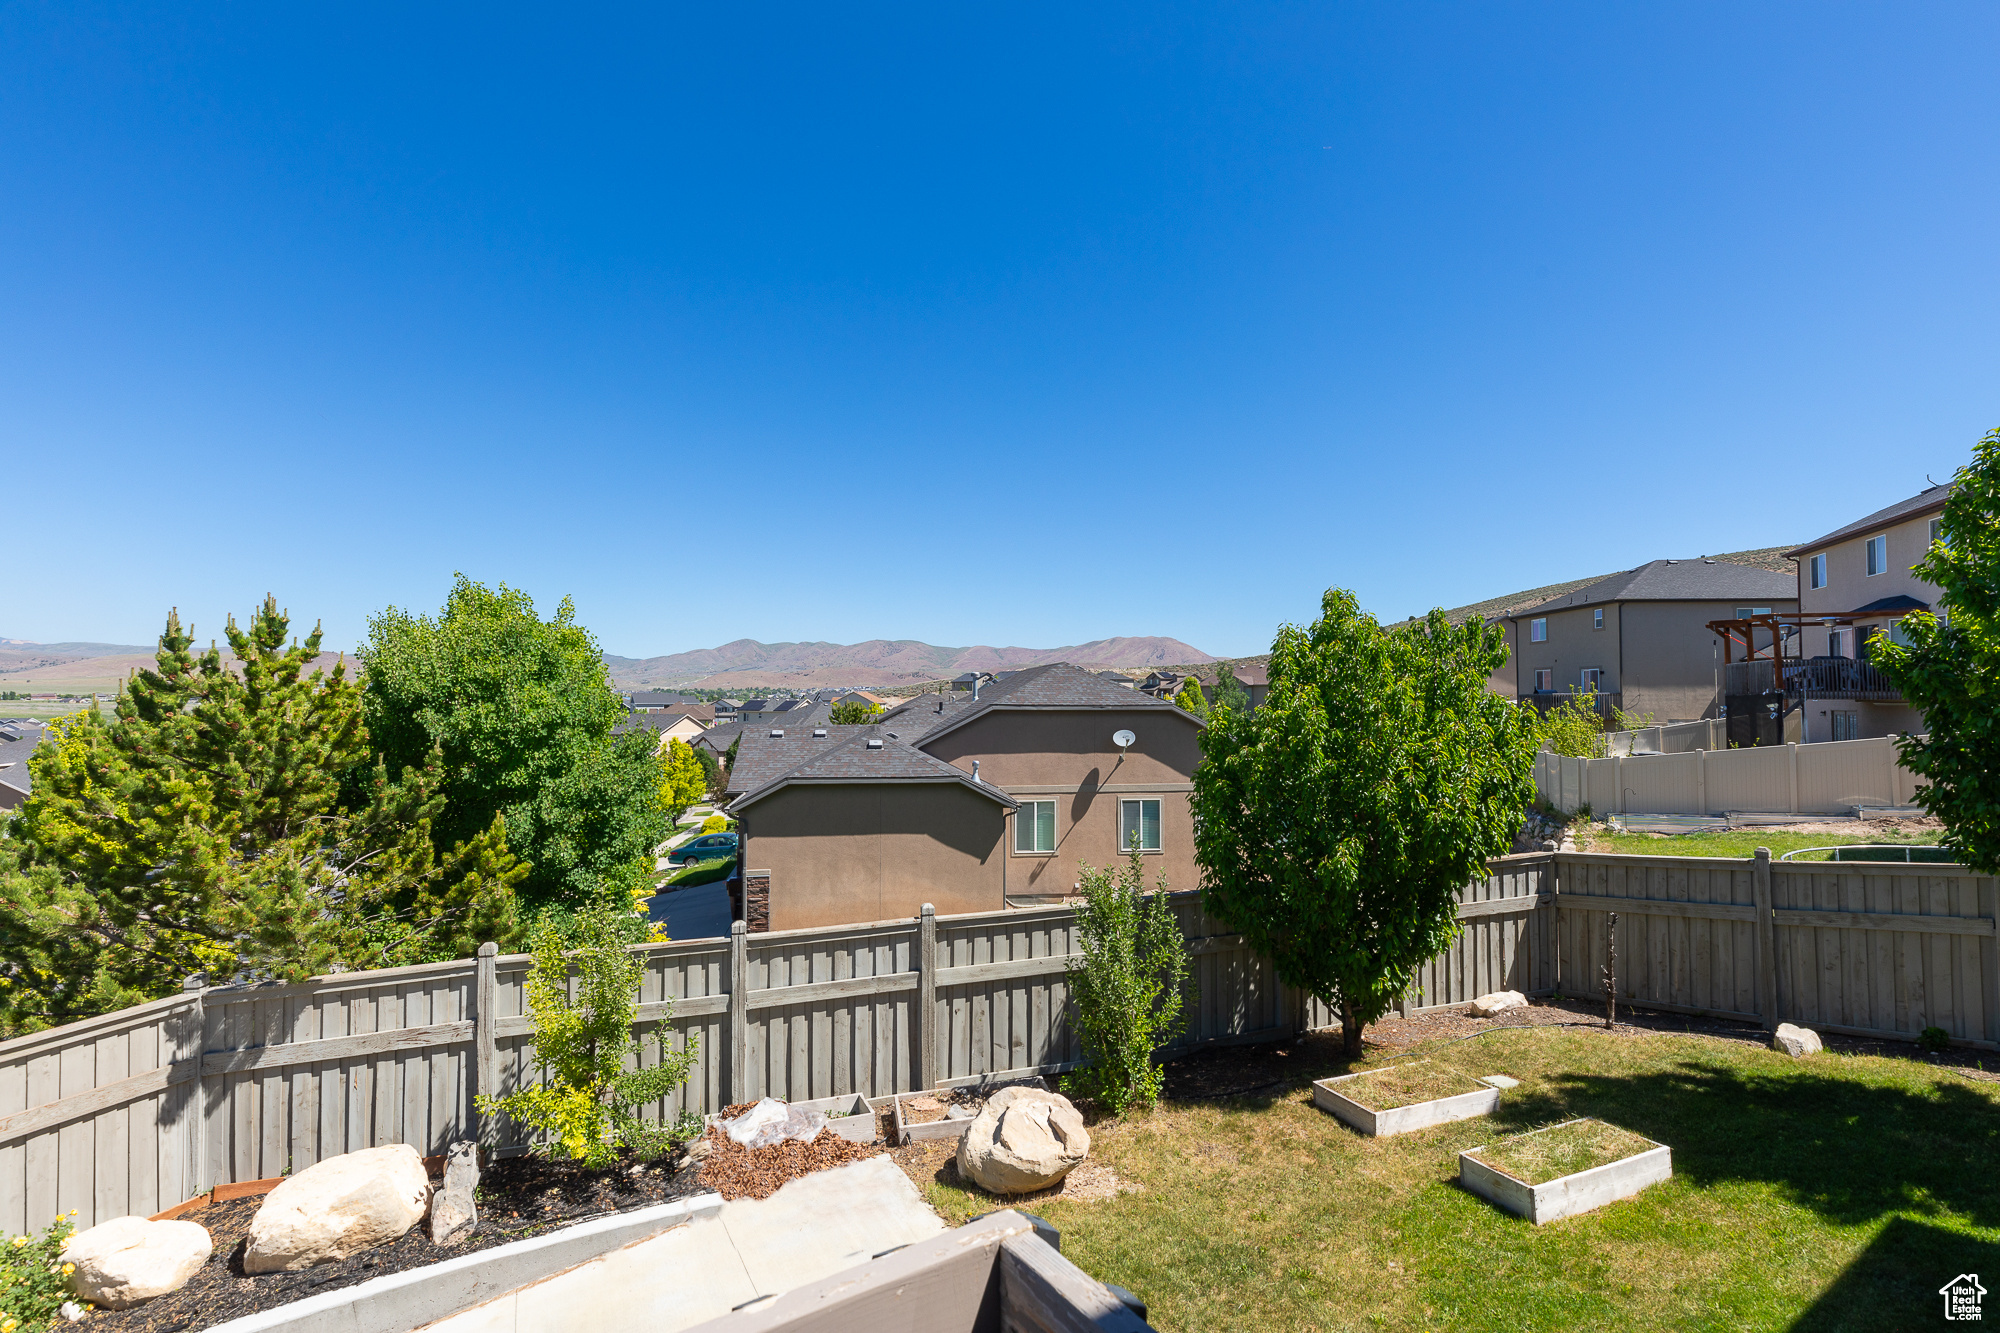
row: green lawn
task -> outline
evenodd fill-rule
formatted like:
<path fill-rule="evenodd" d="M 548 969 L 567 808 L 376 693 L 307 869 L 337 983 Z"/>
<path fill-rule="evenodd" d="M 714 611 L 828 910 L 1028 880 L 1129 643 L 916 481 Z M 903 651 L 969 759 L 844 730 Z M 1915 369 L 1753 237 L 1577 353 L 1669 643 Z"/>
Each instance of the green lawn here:
<path fill-rule="evenodd" d="M 1061 1229 L 1063 1252 L 1091 1273 L 1140 1293 L 1161 1330 L 1806 1330 L 1924 1328 L 1939 1319 L 1937 1288 L 1961 1272 L 2000 1273 L 2000 1088 L 1915 1061 L 1827 1054 L 1798 1062 L 1756 1046 L 1689 1035 L 1616 1036 L 1585 1028 L 1515 1028 L 1423 1052 L 1475 1075 L 1504 1072 L 1523 1082 L 1503 1095 L 1499 1114 L 1394 1138 L 1367 1140 L 1311 1106 L 1305 1084 L 1343 1066 L 1302 1069 L 1290 1087 L 1227 1102 L 1180 1104 L 1094 1127 L 1093 1157 L 1143 1189 L 1096 1203 L 1049 1197 L 1027 1205 Z M 1456 1154 L 1502 1135 L 1581 1115 L 1596 1116 L 1673 1147 L 1675 1177 L 1629 1200 L 1538 1229 L 1457 1188 Z M 954 1224 L 995 1206 L 987 1197 L 935 1182 L 929 1196 Z M 1316 1040 L 1295 1049 L 1300 1059 L 1328 1058 L 1338 1046 Z"/>
<path fill-rule="evenodd" d="M 677 870 L 660 883 L 660 891 L 675 888 L 693 887 L 727 878 L 736 858 L 732 856 L 699 862 Z"/>
<path fill-rule="evenodd" d="M 1802 848 L 1873 843 L 1894 843 L 1914 845 L 1936 845 L 1939 836 L 1935 832 L 1901 836 L 1886 830 L 1879 836 L 1860 837 L 1801 832 L 1748 829 L 1723 832 L 1662 835 L 1641 832 L 1613 833 L 1600 824 L 1590 825 L 1587 848 L 1581 836 L 1578 843 L 1582 850 L 1633 855 L 1749 858 L 1759 846 L 1769 848 L 1774 858 Z M 1826 859 L 1818 856 L 1801 859 Z"/>

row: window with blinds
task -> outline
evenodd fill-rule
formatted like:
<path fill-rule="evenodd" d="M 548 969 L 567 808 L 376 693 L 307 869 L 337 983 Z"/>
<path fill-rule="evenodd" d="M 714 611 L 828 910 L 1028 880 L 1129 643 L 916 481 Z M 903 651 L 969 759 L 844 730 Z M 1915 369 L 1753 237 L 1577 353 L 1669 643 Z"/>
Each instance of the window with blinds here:
<path fill-rule="evenodd" d="M 1161 849 L 1161 802 L 1157 799 L 1121 800 L 1120 807 L 1120 850 L 1157 851 Z"/>
<path fill-rule="evenodd" d="M 1051 800 L 1022 801 L 1015 817 L 1015 852 L 1028 854 L 1051 853 L 1055 850 L 1055 802 Z"/>

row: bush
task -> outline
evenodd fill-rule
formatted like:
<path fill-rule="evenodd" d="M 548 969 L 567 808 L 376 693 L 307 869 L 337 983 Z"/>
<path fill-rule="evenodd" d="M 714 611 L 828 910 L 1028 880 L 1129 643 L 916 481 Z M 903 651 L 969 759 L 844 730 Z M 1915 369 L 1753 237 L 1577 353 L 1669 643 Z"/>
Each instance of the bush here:
<path fill-rule="evenodd" d="M 1950 1034 L 1941 1027 L 1927 1026 L 1918 1037 L 1918 1045 L 1928 1053 L 1941 1053 L 1950 1046 Z"/>
<path fill-rule="evenodd" d="M 583 946 L 566 959 L 560 925 L 546 917 L 530 932 L 535 965 L 526 982 L 529 1006 L 536 1024 L 532 1062 L 542 1067 L 548 1081 L 501 1097 L 480 1096 L 481 1111 L 508 1115 L 526 1127 L 551 1137 L 535 1151 L 597 1167 L 613 1164 L 621 1145 L 648 1159 L 668 1152 L 702 1132 L 701 1118 L 685 1111 L 672 1125 L 640 1119 L 638 1108 L 663 1097 L 685 1083 L 699 1047 L 692 1032 L 683 1051 L 673 1052 L 662 1037 L 671 1016 L 670 1009 L 650 1034 L 659 1047 L 659 1063 L 646 1068 L 624 1069 L 626 1055 L 639 1064 L 643 1042 L 631 1032 L 642 965 L 623 943 L 621 925 L 602 911 L 578 915 L 574 929 Z M 572 962 L 577 973 L 574 998 L 569 983 Z"/>
<path fill-rule="evenodd" d="M 1081 872 L 1082 905 L 1077 915 L 1083 958 L 1070 966 L 1068 976 L 1087 1066 L 1064 1079 L 1065 1090 L 1098 1100 L 1114 1115 L 1131 1106 L 1149 1106 L 1157 1100 L 1164 1079 L 1153 1053 L 1181 1029 L 1188 967 L 1185 943 L 1162 882 L 1154 893 L 1145 891 L 1139 853 L 1133 852 L 1124 871 L 1084 866 Z"/>
<path fill-rule="evenodd" d="M 56 1322 L 62 1305 L 73 1298 L 67 1281 L 75 1266 L 60 1262 L 61 1251 L 75 1231 L 72 1212 L 56 1218 L 39 1236 L 19 1235 L 0 1248 L 0 1333 L 14 1333 L 21 1328 L 44 1328 Z M 92 1307 L 79 1301 L 85 1310 Z"/>
<path fill-rule="evenodd" d="M 712 814 L 703 821 L 700 830 L 701 835 L 706 835 L 726 831 L 730 823 L 725 816 L 718 814 Z"/>
<path fill-rule="evenodd" d="M 1542 747 L 1554 753 L 1573 757 L 1592 758 L 1605 757 L 1607 749 L 1604 724 L 1595 707 L 1595 692 L 1575 692 L 1550 708 L 1535 723 L 1535 730 Z"/>

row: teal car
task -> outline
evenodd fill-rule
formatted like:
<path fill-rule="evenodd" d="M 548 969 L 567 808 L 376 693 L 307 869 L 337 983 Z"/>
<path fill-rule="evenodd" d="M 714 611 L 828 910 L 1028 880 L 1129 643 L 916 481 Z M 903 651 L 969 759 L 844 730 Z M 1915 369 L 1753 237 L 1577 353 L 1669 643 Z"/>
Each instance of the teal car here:
<path fill-rule="evenodd" d="M 734 857 L 738 854 L 739 837 L 735 832 L 726 832 L 705 835 L 675 849 L 667 855 L 670 863 L 683 867 L 701 862 Z"/>

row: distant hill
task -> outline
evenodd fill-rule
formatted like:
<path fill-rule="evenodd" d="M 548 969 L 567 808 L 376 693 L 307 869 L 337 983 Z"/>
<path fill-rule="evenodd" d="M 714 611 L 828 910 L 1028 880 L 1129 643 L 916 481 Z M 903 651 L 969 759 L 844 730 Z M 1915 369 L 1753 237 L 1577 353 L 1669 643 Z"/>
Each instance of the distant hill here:
<path fill-rule="evenodd" d="M 1063 661 L 1094 668 L 1151 668 L 1178 663 L 1206 663 L 1216 659 L 1177 639 L 1158 637 L 1122 637 L 1051 649 L 1012 647 L 941 647 L 917 641 L 874 640 L 848 646 L 826 642 L 766 644 L 746 638 L 714 648 L 642 659 L 605 655 L 614 684 L 622 688 L 687 685 L 709 688 L 760 688 L 838 685 L 893 685 L 952 677 L 966 671 L 992 671 Z"/>
<path fill-rule="evenodd" d="M 156 647 L 73 642 L 44 644 L 15 639 L 0 639 L 0 690 L 20 693 L 113 694 L 135 669 L 154 664 Z M 329 670 L 340 655 L 322 652 L 316 665 Z M 356 665 L 350 657 L 349 670 L 352 674 Z M 206 649 L 205 640 L 197 647 Z"/>

